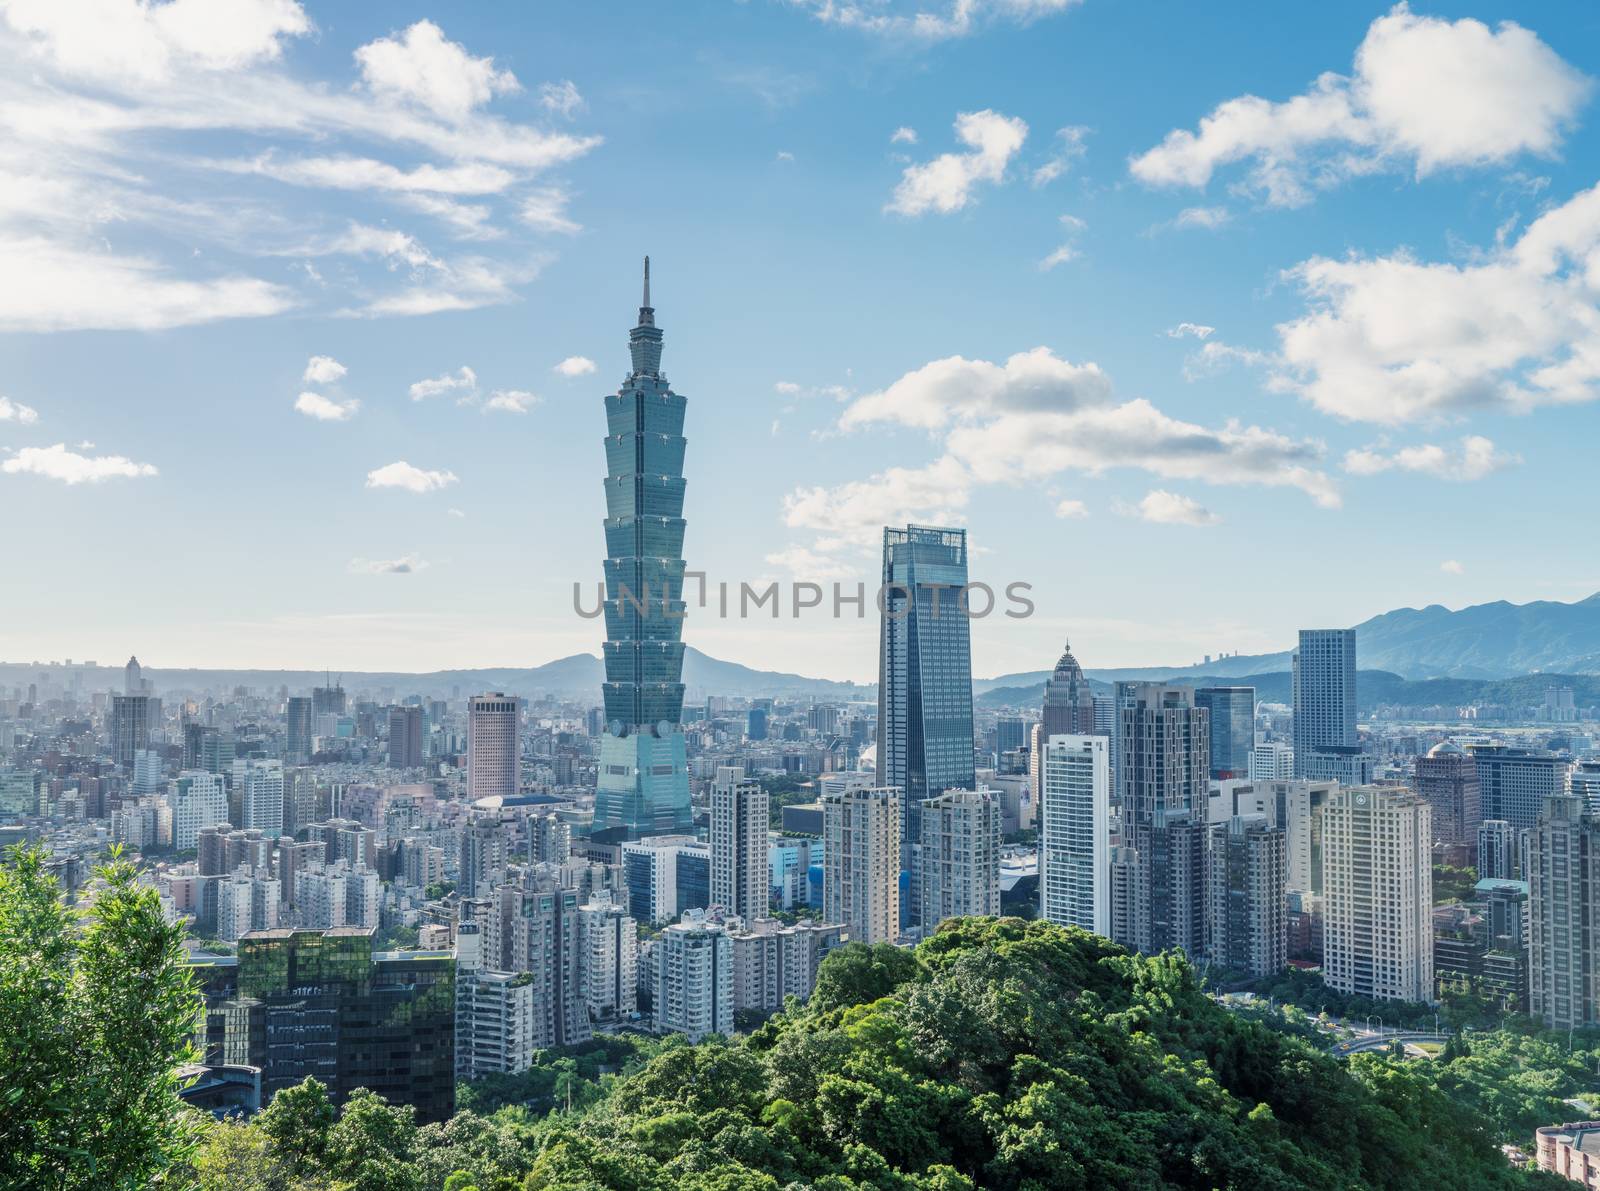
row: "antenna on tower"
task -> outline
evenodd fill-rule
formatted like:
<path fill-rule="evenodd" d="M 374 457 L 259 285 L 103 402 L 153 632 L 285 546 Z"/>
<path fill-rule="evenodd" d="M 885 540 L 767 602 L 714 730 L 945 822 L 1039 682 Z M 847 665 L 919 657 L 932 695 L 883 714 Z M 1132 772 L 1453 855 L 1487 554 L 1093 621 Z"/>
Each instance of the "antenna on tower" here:
<path fill-rule="evenodd" d="M 650 263 L 648 255 L 644 256 L 643 281 L 643 299 L 642 303 L 643 307 L 648 308 L 651 306 L 650 294 Z"/>

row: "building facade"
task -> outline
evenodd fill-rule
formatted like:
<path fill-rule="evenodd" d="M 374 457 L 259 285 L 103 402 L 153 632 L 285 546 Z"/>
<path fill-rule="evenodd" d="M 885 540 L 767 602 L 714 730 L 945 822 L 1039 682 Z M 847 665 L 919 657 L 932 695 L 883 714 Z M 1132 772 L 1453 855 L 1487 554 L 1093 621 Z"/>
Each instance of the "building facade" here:
<path fill-rule="evenodd" d="M 1549 798 L 1566 793 L 1570 758 L 1559 753 L 1488 743 L 1472 743 L 1466 747 L 1475 765 L 1480 787 L 1481 813 L 1484 818 L 1505 820 L 1518 829 L 1533 829 Z"/>
<path fill-rule="evenodd" d="M 520 788 L 520 766 L 519 701 L 500 692 L 473 696 L 468 703 L 467 797 L 470 802 L 483 797 L 516 795 Z"/>
<path fill-rule="evenodd" d="M 843 924 L 852 940 L 869 944 L 895 942 L 900 933 L 900 791 L 892 786 L 831 791 L 821 795 L 824 814 L 824 921 Z"/>
<path fill-rule="evenodd" d="M 1111 799 L 1108 740 L 1103 735 L 1053 735 L 1043 745 L 1039 821 L 1039 867 L 1040 917 L 1060 925 L 1074 925 L 1109 938 L 1112 930 L 1110 896 Z"/>
<path fill-rule="evenodd" d="M 1530 1013 L 1551 1029 L 1583 1027 L 1600 1021 L 1600 940 L 1594 927 L 1600 922 L 1600 821 L 1586 814 L 1581 801 L 1564 793 L 1549 798 L 1530 835 L 1527 858 L 1530 901 L 1529 969 Z"/>
<path fill-rule="evenodd" d="M 1476 841 L 1479 825 L 1483 819 L 1480 788 L 1476 763 L 1471 755 L 1457 745 L 1447 741 L 1434 746 L 1427 754 L 1416 759 L 1414 767 L 1414 790 L 1428 801 L 1433 810 L 1432 820 L 1435 842 L 1456 845 L 1470 845 Z"/>
<path fill-rule="evenodd" d="M 1350 781 L 1350 750 L 1359 750 L 1356 690 L 1356 632 L 1352 629 L 1308 629 L 1299 631 L 1298 647 L 1292 661 L 1294 776 L 1322 780 Z"/>
<path fill-rule="evenodd" d="M 925 934 L 932 934 L 944 919 L 967 916 L 997 916 L 1000 911 L 1000 881 L 1001 807 L 998 795 L 990 789 L 950 790 L 925 800 L 920 817 L 921 837 L 917 855 L 917 887 L 920 905 L 917 921 Z"/>
<path fill-rule="evenodd" d="M 1215 780 L 1245 779 L 1250 776 L 1251 754 L 1255 747 L 1255 688 L 1246 686 L 1200 687 L 1195 692 L 1195 705 L 1208 711 L 1210 723 L 1210 779 Z"/>
<path fill-rule="evenodd" d="M 656 974 L 653 1002 L 656 1032 L 664 1034 L 683 1033 L 692 1045 L 710 1034 L 732 1035 L 734 1027 L 732 940 L 722 925 L 708 921 L 700 911 L 691 911 L 679 922 L 666 927 L 657 943 Z"/>
<path fill-rule="evenodd" d="M 743 767 L 720 767 L 710 790 L 710 879 L 709 904 L 749 921 L 767 916 L 770 896 L 768 857 L 769 804 L 767 793 L 758 781 L 746 779 Z"/>
<path fill-rule="evenodd" d="M 1205 955 L 1208 963 L 1256 977 L 1275 976 L 1287 964 L 1286 833 L 1263 815 L 1237 816 L 1208 827 L 1206 843 L 1206 894 Z"/>

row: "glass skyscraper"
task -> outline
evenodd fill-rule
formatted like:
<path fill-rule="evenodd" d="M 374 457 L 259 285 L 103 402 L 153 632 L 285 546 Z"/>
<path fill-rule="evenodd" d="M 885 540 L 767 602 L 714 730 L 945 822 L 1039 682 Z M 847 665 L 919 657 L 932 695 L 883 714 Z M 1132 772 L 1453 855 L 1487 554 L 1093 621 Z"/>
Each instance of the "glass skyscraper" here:
<path fill-rule="evenodd" d="M 1298 648 L 1292 660 L 1294 775 L 1319 780 L 1338 780 L 1357 785 L 1364 779 L 1359 760 L 1356 691 L 1356 633 L 1354 629 L 1300 630 Z"/>
<path fill-rule="evenodd" d="M 1249 754 L 1255 746 L 1254 728 L 1255 688 L 1246 686 L 1198 688 L 1195 692 L 1195 704 L 1210 712 L 1210 778 L 1214 780 L 1243 779 L 1249 776 Z"/>
<path fill-rule="evenodd" d="M 921 802 L 948 789 L 972 789 L 975 782 L 969 621 L 958 599 L 968 579 L 966 530 L 910 526 L 884 530 L 877 771 L 879 784 L 902 790 L 902 863 L 915 885 L 914 841 L 921 840 Z M 912 888 L 907 911 L 916 905 L 916 890 Z"/>
<path fill-rule="evenodd" d="M 649 258 L 645 259 L 643 300 L 637 325 L 629 332 L 632 371 L 617 394 L 606 396 L 607 436 L 605 603 L 604 702 L 607 727 L 601 743 L 594 829 L 617 829 L 630 838 L 688 828 L 692 822 L 684 739 L 680 727 L 683 700 L 681 627 L 684 614 L 683 587 L 685 399 L 672 391 L 660 369 L 663 335 L 655 324 L 649 289 Z"/>

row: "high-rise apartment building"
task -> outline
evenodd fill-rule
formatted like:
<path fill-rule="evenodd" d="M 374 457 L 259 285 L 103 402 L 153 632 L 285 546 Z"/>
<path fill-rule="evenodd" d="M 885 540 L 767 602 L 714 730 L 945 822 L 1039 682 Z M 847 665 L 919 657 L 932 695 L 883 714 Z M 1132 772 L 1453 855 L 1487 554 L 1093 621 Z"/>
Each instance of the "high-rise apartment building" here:
<path fill-rule="evenodd" d="M 1199 687 L 1194 696 L 1196 706 L 1208 710 L 1210 721 L 1210 779 L 1215 780 L 1246 779 L 1250 772 L 1250 755 L 1255 747 L 1255 689 L 1247 686 Z"/>
<path fill-rule="evenodd" d="M 467 795 L 469 800 L 495 796 L 507 797 L 516 795 L 520 788 L 519 702 L 516 698 L 500 693 L 491 693 L 472 697 L 468 703 Z"/>
<path fill-rule="evenodd" d="M 1234 816 L 1207 828 L 1205 867 L 1205 954 L 1207 962 L 1256 977 L 1276 976 L 1287 963 L 1286 833 L 1263 815 Z"/>
<path fill-rule="evenodd" d="M 313 729 L 312 700 L 306 696 L 291 696 L 286 703 L 286 725 L 284 759 L 288 765 L 306 765 L 313 755 Z"/>
<path fill-rule="evenodd" d="M 1476 837 L 1477 845 L 1476 866 L 1480 879 L 1527 880 L 1527 875 L 1523 863 L 1523 834 L 1507 821 L 1500 819 L 1484 819 L 1479 824 Z"/>
<path fill-rule="evenodd" d="M 817 972 L 823 957 L 842 941 L 842 926 L 806 921 L 786 926 L 771 918 L 763 917 L 739 926 L 729 925 L 733 974 L 733 1002 L 735 1010 L 780 1011 L 789 995 L 807 1000 L 814 988 Z"/>
<path fill-rule="evenodd" d="M 1357 781 L 1361 776 L 1356 694 L 1356 633 L 1354 629 L 1308 629 L 1299 631 L 1299 644 L 1292 661 L 1294 776 L 1319 780 Z"/>
<path fill-rule="evenodd" d="M 271 839 L 282 835 L 284 828 L 284 774 L 281 759 L 246 758 L 234 761 L 233 778 L 241 813 L 240 823 L 244 828 L 260 830 Z"/>
<path fill-rule="evenodd" d="M 673 392 L 661 370 L 662 332 L 655 324 L 646 259 L 643 304 L 629 337 L 631 372 L 618 393 L 606 396 L 607 436 L 605 603 L 604 699 L 607 729 L 601 741 L 594 825 L 597 830 L 615 830 L 627 838 L 686 830 L 692 822 L 685 742 L 682 733 L 683 591 L 685 398 Z"/>
<path fill-rule="evenodd" d="M 112 694 L 109 723 L 110 753 L 116 764 L 132 768 L 137 751 L 149 749 L 152 732 L 156 726 L 154 712 L 156 701 L 153 696 L 142 694 Z"/>
<path fill-rule="evenodd" d="M 758 781 L 746 779 L 743 767 L 719 767 L 710 792 L 710 904 L 749 921 L 768 915 L 770 889 L 767 849 L 769 813 L 767 793 Z"/>
<path fill-rule="evenodd" d="M 490 896 L 491 909 L 485 934 L 485 966 L 495 970 L 533 973 L 533 1026 L 535 1046 L 565 1046 L 587 1041 L 592 1036 L 582 973 L 578 894 L 546 876 L 528 874 L 495 890 Z"/>
<path fill-rule="evenodd" d="M 1108 739 L 1096 733 L 1053 736 L 1043 743 L 1038 856 L 1041 918 L 1063 925 L 1075 925 L 1105 937 L 1111 935 L 1110 870 L 1111 795 Z"/>
<path fill-rule="evenodd" d="M 1001 809 L 999 797 L 990 789 L 945 791 L 924 801 L 920 818 L 921 834 L 916 885 L 920 902 L 918 920 L 924 932 L 931 935 L 944 919 L 967 916 L 994 916 L 1000 913 L 1000 877 Z"/>
<path fill-rule="evenodd" d="M 1262 742 L 1253 748 L 1250 755 L 1248 772 L 1249 780 L 1255 782 L 1292 779 L 1294 775 L 1294 755 L 1292 745 L 1280 742 Z"/>
<path fill-rule="evenodd" d="M 531 1068 L 536 1045 L 534 1025 L 534 974 L 490 970 L 484 966 L 482 929 L 477 922 L 462 922 L 456 928 L 455 1043 L 456 1075 L 467 1082 L 493 1074 L 522 1072 Z"/>
<path fill-rule="evenodd" d="M 1472 844 L 1476 839 L 1479 824 L 1482 820 L 1481 792 L 1476 763 L 1471 755 L 1455 744 L 1445 741 L 1436 745 L 1424 756 L 1417 757 L 1414 766 L 1414 788 L 1433 808 L 1432 822 L 1435 842 L 1453 845 Z"/>
<path fill-rule="evenodd" d="M 282 899 L 279 881 L 274 877 L 243 868 L 219 879 L 216 892 L 216 937 L 223 942 L 235 942 L 251 930 L 273 929 L 278 926 Z"/>
<path fill-rule="evenodd" d="M 228 801 L 222 777 L 202 771 L 184 771 L 167 785 L 167 802 L 172 807 L 174 847 L 181 851 L 197 848 L 200 830 L 228 822 Z"/>
<path fill-rule="evenodd" d="M 844 924 L 852 940 L 869 944 L 894 942 L 900 933 L 900 791 L 894 786 L 827 791 L 821 797 L 824 815 L 824 921 Z"/>
<path fill-rule="evenodd" d="M 1533 828 L 1548 799 L 1566 792 L 1570 758 L 1563 754 L 1490 743 L 1471 743 L 1467 747 L 1475 766 L 1480 788 L 1481 812 L 1484 818 L 1506 820 L 1519 830 Z"/>
<path fill-rule="evenodd" d="M 1208 713 L 1195 706 L 1190 688 L 1151 683 L 1118 684 L 1120 707 L 1118 777 L 1124 842 L 1137 856 L 1133 893 L 1135 900 L 1129 911 L 1130 937 L 1117 940 L 1148 954 L 1176 947 L 1197 958 L 1203 950 L 1203 892 L 1204 826 L 1210 757 Z"/>
<path fill-rule="evenodd" d="M 422 766 L 425 759 L 423 710 L 418 704 L 390 707 L 388 729 L 388 761 L 392 768 L 414 768 Z"/>
<path fill-rule="evenodd" d="M 1580 800 L 1563 792 L 1547 798 L 1529 838 L 1527 875 L 1530 897 L 1529 974 L 1531 1014 L 1551 1029 L 1582 1027 L 1600 1022 L 1600 937 L 1594 927 L 1600 920 L 1600 820 L 1587 814 Z"/>
<path fill-rule="evenodd" d="M 1573 762 L 1567 774 L 1567 792 L 1580 800 L 1588 814 L 1600 814 L 1600 760 L 1592 758 Z"/>
<path fill-rule="evenodd" d="M 658 941 L 653 1003 L 657 1033 L 683 1033 L 692 1044 L 711 1034 L 731 1035 L 734 1029 L 732 942 L 724 926 L 707 921 L 702 912 L 690 911 L 681 921 L 667 926 Z"/>
<path fill-rule="evenodd" d="M 900 790 L 901 828 L 901 868 L 911 874 L 910 904 L 902 908 L 909 921 L 919 912 L 914 851 L 921 838 L 920 814 L 923 801 L 948 789 L 973 789 L 975 780 L 969 621 L 965 611 L 964 589 L 969 579 L 966 530 L 913 526 L 885 529 L 883 540 L 877 781 Z"/>
<path fill-rule="evenodd" d="M 608 893 L 580 907 L 580 976 L 591 1020 L 604 1022 L 626 1020 L 636 1012 L 638 945 L 637 923 L 621 904 L 615 904 Z"/>
<path fill-rule="evenodd" d="M 1337 990 L 1374 999 L 1429 1001 L 1434 999 L 1431 861 L 1431 808 L 1424 798 L 1403 788 L 1360 786 L 1339 788 L 1330 794 L 1320 813 L 1325 904 L 1323 971 L 1328 986 Z"/>

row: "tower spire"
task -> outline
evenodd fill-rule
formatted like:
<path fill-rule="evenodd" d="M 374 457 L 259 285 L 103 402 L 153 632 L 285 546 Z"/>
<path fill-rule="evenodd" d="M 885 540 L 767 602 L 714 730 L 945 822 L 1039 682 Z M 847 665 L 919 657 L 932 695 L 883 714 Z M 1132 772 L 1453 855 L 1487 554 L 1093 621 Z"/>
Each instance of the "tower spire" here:
<path fill-rule="evenodd" d="M 642 308 L 648 309 L 651 308 L 650 290 L 650 261 L 648 255 L 644 256 L 643 275 L 643 295 Z"/>

